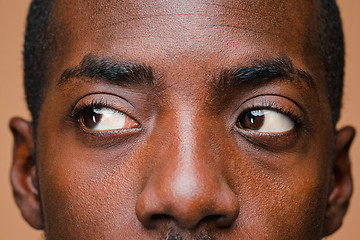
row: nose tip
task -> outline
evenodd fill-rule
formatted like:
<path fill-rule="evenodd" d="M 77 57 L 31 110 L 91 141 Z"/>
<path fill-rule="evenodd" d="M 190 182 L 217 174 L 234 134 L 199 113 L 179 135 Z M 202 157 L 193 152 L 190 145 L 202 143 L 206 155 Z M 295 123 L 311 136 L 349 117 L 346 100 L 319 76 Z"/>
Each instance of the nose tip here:
<path fill-rule="evenodd" d="M 193 178 L 190 176 L 179 177 L 170 179 L 165 177 L 162 181 L 155 181 L 148 184 L 141 194 L 136 205 L 136 213 L 139 220 L 146 228 L 155 228 L 164 221 L 172 221 L 183 229 L 193 229 L 202 224 L 211 224 L 216 227 L 223 228 L 231 226 L 237 218 L 239 211 L 239 204 L 235 195 L 225 181 L 219 181 L 215 178 L 205 181 L 198 181 L 202 178 Z"/>

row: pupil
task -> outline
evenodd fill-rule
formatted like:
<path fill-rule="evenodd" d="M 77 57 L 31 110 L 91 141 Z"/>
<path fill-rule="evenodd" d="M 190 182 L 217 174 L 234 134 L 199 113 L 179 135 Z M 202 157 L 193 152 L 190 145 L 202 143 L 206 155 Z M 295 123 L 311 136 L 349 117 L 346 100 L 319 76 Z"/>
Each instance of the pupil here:
<path fill-rule="evenodd" d="M 91 109 L 87 111 L 87 112 L 83 118 L 83 123 L 87 128 L 92 129 L 96 128 L 97 124 L 101 121 L 102 115 L 101 113 L 100 115 L 101 110 L 99 109 Z"/>
<path fill-rule="evenodd" d="M 263 125 L 265 119 L 264 112 L 261 110 L 254 110 L 249 112 L 248 112 L 243 119 L 241 119 L 240 123 L 242 128 L 254 130 L 256 130 L 260 129 Z"/>
<path fill-rule="evenodd" d="M 256 120 L 256 116 L 253 115 L 251 111 L 248 116 L 249 121 L 253 124 Z"/>

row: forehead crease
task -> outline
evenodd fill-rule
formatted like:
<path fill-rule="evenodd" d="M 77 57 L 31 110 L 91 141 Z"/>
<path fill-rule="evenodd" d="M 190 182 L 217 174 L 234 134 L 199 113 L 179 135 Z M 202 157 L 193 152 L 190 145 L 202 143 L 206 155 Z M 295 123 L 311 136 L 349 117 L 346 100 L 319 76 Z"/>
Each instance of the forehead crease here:
<path fill-rule="evenodd" d="M 134 27 L 141 28 L 145 28 L 158 27 L 162 25 L 169 26 L 174 28 L 178 27 L 182 30 L 189 28 L 198 28 L 211 26 L 258 31 L 265 30 L 270 27 L 273 32 L 276 28 L 279 33 L 284 26 L 292 25 L 292 29 L 297 29 L 293 32 L 298 32 L 303 25 L 303 19 L 310 16 L 309 6 L 312 1 L 308 0 L 300 1 L 278 0 L 274 1 L 256 0 L 234 1 L 215 0 L 171 1 L 129 1 L 110 0 L 106 1 L 77 1 L 70 4 L 63 3 L 63 7 L 67 7 L 65 14 L 69 20 L 76 18 L 86 25 L 85 27 L 99 30 L 115 26 L 125 29 Z M 130 34 L 134 31 L 128 31 L 127 34 Z"/>

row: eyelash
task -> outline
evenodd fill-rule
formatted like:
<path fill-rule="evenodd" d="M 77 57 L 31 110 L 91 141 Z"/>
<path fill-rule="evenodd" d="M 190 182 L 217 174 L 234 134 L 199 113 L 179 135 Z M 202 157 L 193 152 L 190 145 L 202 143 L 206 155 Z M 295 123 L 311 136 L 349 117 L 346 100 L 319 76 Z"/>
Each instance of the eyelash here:
<path fill-rule="evenodd" d="M 296 115 L 294 110 L 290 108 L 285 108 L 281 106 L 280 107 L 278 103 L 272 101 L 268 101 L 268 100 L 264 102 L 259 104 L 253 104 L 242 111 L 238 118 L 239 120 L 242 116 L 250 111 L 257 110 L 265 110 L 263 109 L 275 111 L 279 113 L 283 114 L 293 120 L 295 124 L 297 127 L 301 127 L 303 125 L 303 121 L 300 116 L 298 116 Z"/>
<path fill-rule="evenodd" d="M 70 114 L 70 119 L 76 122 L 77 122 L 79 118 L 79 114 L 84 112 L 87 110 L 89 110 L 97 108 L 107 108 L 114 109 L 112 105 L 110 103 L 103 99 L 93 99 L 90 104 L 84 103 L 79 106 L 75 106 Z"/>

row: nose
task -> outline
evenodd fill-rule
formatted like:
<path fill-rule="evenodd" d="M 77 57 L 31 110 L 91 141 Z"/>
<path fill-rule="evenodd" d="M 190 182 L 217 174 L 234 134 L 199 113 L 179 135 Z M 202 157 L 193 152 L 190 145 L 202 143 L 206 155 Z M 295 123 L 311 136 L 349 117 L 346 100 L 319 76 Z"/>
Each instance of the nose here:
<path fill-rule="evenodd" d="M 181 229 L 193 229 L 203 223 L 210 224 L 216 227 L 222 228 L 231 226 L 237 218 L 239 211 L 239 203 L 235 194 L 227 183 L 226 178 L 222 173 L 218 151 L 209 151 L 209 147 L 214 148 L 209 137 L 202 134 L 198 134 L 192 129 L 191 133 L 184 132 L 161 146 L 161 149 L 156 156 L 152 156 L 153 163 L 156 167 L 152 168 L 151 172 L 139 197 L 136 204 L 136 214 L 140 222 L 147 228 L 156 228 L 160 222 L 166 220 L 175 222 Z"/>

